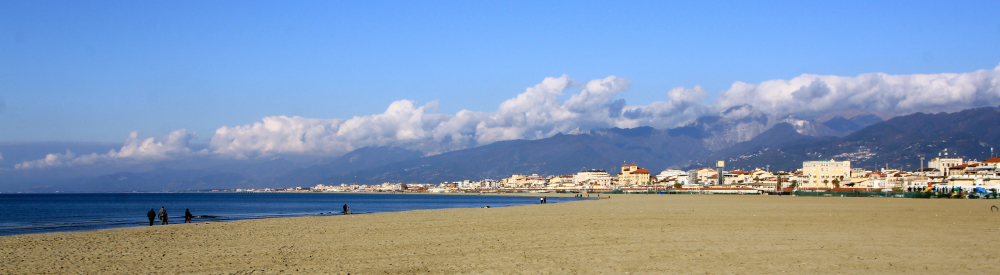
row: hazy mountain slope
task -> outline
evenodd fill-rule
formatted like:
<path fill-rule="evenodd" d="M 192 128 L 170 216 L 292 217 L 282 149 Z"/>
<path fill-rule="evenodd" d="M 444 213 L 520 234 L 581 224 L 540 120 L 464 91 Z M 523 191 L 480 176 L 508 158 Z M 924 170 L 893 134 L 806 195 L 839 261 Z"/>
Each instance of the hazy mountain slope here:
<path fill-rule="evenodd" d="M 780 123 L 770 129 L 748 141 L 742 142 L 725 149 L 714 152 L 705 157 L 701 157 L 692 163 L 688 168 L 714 167 L 716 160 L 723 160 L 727 162 L 727 166 L 735 165 L 734 161 L 738 159 L 743 159 L 760 154 L 775 147 L 780 147 L 798 144 L 814 142 L 823 138 L 814 137 L 803 135 L 798 133 L 793 126 L 787 123 Z M 730 168 L 737 168 L 736 165 Z"/>
<path fill-rule="evenodd" d="M 435 183 L 468 179 L 503 178 L 513 174 L 535 174 L 547 175 L 570 174 L 585 169 L 597 168 L 616 173 L 621 163 L 636 163 L 655 173 L 667 168 L 689 167 L 692 163 L 711 166 L 715 159 L 760 157 L 743 165 L 767 162 L 794 163 L 802 158 L 776 154 L 777 159 L 759 153 L 766 149 L 823 140 L 806 136 L 839 135 L 862 124 L 881 119 L 877 116 L 856 115 L 848 119 L 837 116 L 820 123 L 786 116 L 765 114 L 749 106 L 736 106 L 716 115 L 702 117 L 679 128 L 664 130 L 647 127 L 596 130 L 576 135 L 558 135 L 545 139 L 507 141 L 426 157 L 421 152 L 389 147 L 362 148 L 332 159 L 304 156 L 276 156 L 269 159 L 232 160 L 206 156 L 151 163 L 114 163 L 95 166 L 56 167 L 39 169 L 0 171 L 0 191 L 4 192 L 196 190 L 201 189 L 311 186 L 317 184 L 404 182 Z"/>
<path fill-rule="evenodd" d="M 853 117 L 848 120 L 861 128 L 880 122 L 885 121 L 880 117 L 873 114 L 864 114 L 858 115 Z"/>
<path fill-rule="evenodd" d="M 708 153 L 699 140 L 685 136 L 671 137 L 666 131 L 645 127 L 630 129 L 612 129 L 577 135 L 557 135 L 546 139 L 505 141 L 479 147 L 412 160 L 394 163 L 373 169 L 354 172 L 342 176 L 323 179 L 316 183 L 331 184 L 350 183 L 369 184 L 387 182 L 405 182 L 438 183 L 447 181 L 474 180 L 489 178 L 498 179 L 515 174 L 532 174 L 549 175 L 572 174 L 584 169 L 604 169 L 616 174 L 619 166 L 624 162 L 637 163 L 653 171 L 659 171 L 671 166 L 682 164 L 697 155 Z"/>
<path fill-rule="evenodd" d="M 255 184 L 247 179 L 235 173 L 200 173 L 193 171 L 158 170 L 151 172 L 139 174 L 125 172 L 107 175 L 95 178 L 85 182 L 86 189 L 82 190 L 70 188 L 69 192 L 111 192 L 134 191 L 167 191 L 200 190 L 257 187 L 263 187 L 259 183 Z"/>
<path fill-rule="evenodd" d="M 301 168 L 282 173 L 270 181 L 278 186 L 285 187 L 310 185 L 322 179 L 342 175 L 359 170 L 365 170 L 386 165 L 391 163 L 421 158 L 424 154 L 419 151 L 408 150 L 394 147 L 367 147 L 361 148 L 335 159 L 328 163 Z"/>
<path fill-rule="evenodd" d="M 790 170 L 801 167 L 801 161 L 825 159 L 852 160 L 852 167 L 862 167 L 871 169 L 885 166 L 910 170 L 920 168 L 919 156 L 925 156 L 929 158 L 935 157 L 946 147 L 952 155 L 969 159 L 984 159 L 990 157 L 990 148 L 1000 144 L 1000 112 L 997 108 L 987 107 L 966 110 L 950 114 L 946 113 L 930 114 L 919 113 L 897 117 L 867 127 L 842 138 L 833 138 L 821 139 L 814 142 L 789 144 L 734 162 L 734 167 L 762 167 L 767 164 L 771 164 L 772 169 Z"/>
<path fill-rule="evenodd" d="M 790 125 L 800 134 L 812 136 L 842 136 L 854 131 L 846 128 L 838 130 L 832 129 L 824 124 L 811 120 L 804 120 L 785 115 L 766 114 L 748 105 L 743 105 L 730 108 L 718 115 L 701 117 L 681 127 L 667 130 L 673 136 L 687 135 L 694 138 L 701 139 L 705 147 L 713 151 L 721 150 L 732 146 L 738 143 L 748 141 L 777 125 L 784 123 Z M 853 123 L 848 121 L 850 127 L 858 127 Z"/>

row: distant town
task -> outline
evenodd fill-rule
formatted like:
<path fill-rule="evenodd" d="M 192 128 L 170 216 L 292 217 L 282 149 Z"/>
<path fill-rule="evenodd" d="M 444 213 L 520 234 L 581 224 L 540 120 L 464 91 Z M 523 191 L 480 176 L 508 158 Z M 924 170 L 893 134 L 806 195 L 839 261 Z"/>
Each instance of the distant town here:
<path fill-rule="evenodd" d="M 687 170 L 668 169 L 654 175 L 648 170 L 636 164 L 623 164 L 615 175 L 604 170 L 594 169 L 581 171 L 575 174 L 548 176 L 515 174 L 503 179 L 466 180 L 434 184 L 422 183 L 386 183 L 374 185 L 366 185 L 339 183 L 321 184 L 306 188 L 300 187 L 280 189 L 236 189 L 235 192 L 417 192 L 440 193 L 502 192 L 567 193 L 648 193 L 653 192 L 733 194 L 776 194 L 796 192 L 835 192 L 854 191 L 877 192 L 938 192 L 963 194 L 991 194 L 995 197 L 1000 185 L 1000 156 L 981 161 L 950 157 L 945 153 L 926 162 L 926 167 L 912 171 L 884 168 L 874 171 L 851 167 L 851 161 L 824 160 L 804 161 L 801 168 L 791 171 L 771 171 L 759 168 L 751 171 L 737 169 L 725 171 L 725 161 L 717 161 L 716 167 Z"/>

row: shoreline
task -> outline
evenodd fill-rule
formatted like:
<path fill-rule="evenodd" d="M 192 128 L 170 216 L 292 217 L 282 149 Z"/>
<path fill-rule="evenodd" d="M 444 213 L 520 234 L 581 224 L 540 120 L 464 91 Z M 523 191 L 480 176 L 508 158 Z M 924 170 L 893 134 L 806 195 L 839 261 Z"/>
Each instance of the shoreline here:
<path fill-rule="evenodd" d="M 55 222 L 46 220 L 42 223 L 33 223 L 0 227 L 4 232 L 0 236 L 14 236 L 34 234 L 78 232 L 123 228 L 140 227 L 148 227 L 143 214 L 142 219 L 109 217 L 79 220 L 68 220 Z M 244 220 L 299 217 L 316 217 L 344 215 L 339 211 L 324 210 L 317 212 L 312 211 L 280 213 L 265 212 L 259 213 L 241 213 L 233 215 L 222 213 L 213 213 L 195 216 L 192 223 L 209 223 L 230 222 Z M 467 202 L 443 200 L 437 200 L 443 205 L 429 206 L 421 206 L 409 209 L 370 209 L 366 211 L 352 213 L 355 215 L 440 209 L 461 208 L 479 208 L 479 206 L 469 206 Z M 493 208 L 537 204 L 537 201 L 511 201 L 499 204 L 492 204 L 487 200 L 483 200 L 483 206 L 489 205 Z M 349 197 L 356 194 L 360 197 L 367 196 L 382 196 L 403 195 L 398 193 L 328 193 L 328 195 L 341 195 L 345 194 Z M 472 200 L 476 197 L 481 197 L 480 194 L 463 193 L 443 194 L 417 193 L 405 195 L 436 195 L 465 196 Z M 82 193 L 76 194 L 62 193 L 56 194 L 40 194 L 43 195 L 110 195 L 133 194 L 137 193 Z M 532 197 L 525 194 L 484 194 L 485 196 L 498 197 Z M 171 216 L 172 226 L 183 222 L 183 217 L 175 213 Z M 575 200 L 585 200 L 588 198 L 574 198 L 570 196 L 547 196 L 553 198 L 567 198 Z M 564 199 L 548 202 L 551 203 L 558 203 L 569 202 Z M 239 193 L 198 193 L 203 194 L 241 194 Z M 189 193 L 151 193 L 155 194 L 191 194 Z M 158 219 L 155 226 L 161 226 Z M 265 196 L 271 193 L 261 193 Z M 446 206 L 452 203 L 456 206 Z M 426 199 L 417 199 L 421 201 Z M 435 208 L 444 206 L 444 208 Z"/>
<path fill-rule="evenodd" d="M 270 273 L 293 272 L 357 274 L 380 273 L 401 274 L 424 273 L 508 273 L 531 272 L 572 273 L 696 273 L 713 272 L 736 273 L 844 273 L 848 272 L 889 273 L 993 273 L 1000 259 L 992 244 L 1000 240 L 1000 214 L 991 214 L 988 207 L 996 202 L 985 200 L 910 200 L 894 198 L 828 198 L 776 196 L 670 196 L 616 195 L 609 199 L 491 208 L 460 208 L 348 215 L 259 219 L 216 223 L 200 223 L 7 236 L 0 237 L 0 268 L 10 273 Z"/>

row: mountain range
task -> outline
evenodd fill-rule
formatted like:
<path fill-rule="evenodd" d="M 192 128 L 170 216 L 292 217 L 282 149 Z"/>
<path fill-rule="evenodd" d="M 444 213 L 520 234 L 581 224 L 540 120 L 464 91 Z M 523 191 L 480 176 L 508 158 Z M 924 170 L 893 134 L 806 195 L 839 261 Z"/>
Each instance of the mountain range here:
<path fill-rule="evenodd" d="M 874 168 L 884 166 L 907 169 L 919 169 L 919 156 L 932 157 L 945 148 L 964 157 L 984 159 L 990 155 L 989 147 L 999 142 L 1000 114 L 996 108 L 977 108 L 954 113 L 923 114 L 919 113 L 882 120 L 882 115 L 859 112 L 816 119 L 805 119 L 763 113 L 748 105 L 731 108 L 716 115 L 701 117 L 683 126 L 670 129 L 656 129 L 649 127 L 600 129 L 533 140 L 511 140 L 429 156 L 422 152 L 392 147 L 372 147 L 362 148 L 332 159 L 297 159 L 289 157 L 243 160 L 195 159 L 126 167 L 75 168 L 76 172 L 60 177 L 59 173 L 0 170 L 0 192 L 92 192 L 190 190 L 309 186 L 320 184 L 377 184 L 385 182 L 422 183 L 503 178 L 515 174 L 564 175 L 587 169 L 604 169 L 614 174 L 622 163 L 636 163 L 656 173 L 667 168 L 683 169 L 710 166 L 717 160 L 727 160 L 727 167 L 747 169 L 770 166 L 770 170 L 794 170 L 805 160 L 825 159 L 852 160 L 855 167 Z M 106 149 L 106 144 L 91 149 L 95 151 Z"/>
<path fill-rule="evenodd" d="M 715 159 L 729 160 L 727 166 L 748 169 L 770 165 L 774 169 L 790 171 L 801 167 L 802 161 L 823 159 L 852 160 L 852 166 L 873 169 L 884 167 L 907 170 L 921 169 L 920 157 L 924 157 L 925 161 L 938 156 L 948 148 L 949 157 L 984 160 L 993 156 L 993 148 L 1000 143 L 1000 108 L 985 107 L 964 110 L 959 112 L 930 114 L 920 113 L 897 117 L 865 127 L 844 137 L 797 137 L 786 135 L 789 140 L 775 144 L 758 146 L 751 141 L 735 145 L 753 149 L 743 151 L 733 150 L 696 161 L 692 167 L 707 163 Z"/>

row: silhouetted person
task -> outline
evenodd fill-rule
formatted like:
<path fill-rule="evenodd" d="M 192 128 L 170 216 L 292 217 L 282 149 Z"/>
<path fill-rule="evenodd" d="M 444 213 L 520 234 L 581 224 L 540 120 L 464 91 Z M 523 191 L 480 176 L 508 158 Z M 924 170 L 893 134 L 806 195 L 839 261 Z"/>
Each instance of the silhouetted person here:
<path fill-rule="evenodd" d="M 186 209 L 184 217 L 185 219 L 185 223 L 190 223 L 193 216 L 190 212 L 189 209 Z"/>
<path fill-rule="evenodd" d="M 348 206 L 349 205 L 345 204 L 343 206 L 343 213 L 344 215 L 348 214 Z"/>
<path fill-rule="evenodd" d="M 152 226 L 153 226 L 154 220 L 156 218 L 157 214 L 154 209 L 155 208 L 151 208 L 147 214 L 147 216 L 149 220 L 149 225 Z"/>
<path fill-rule="evenodd" d="M 161 225 L 164 225 L 168 224 L 168 217 L 164 207 L 161 206 L 161 210 L 159 212 L 159 217 L 161 221 Z"/>

